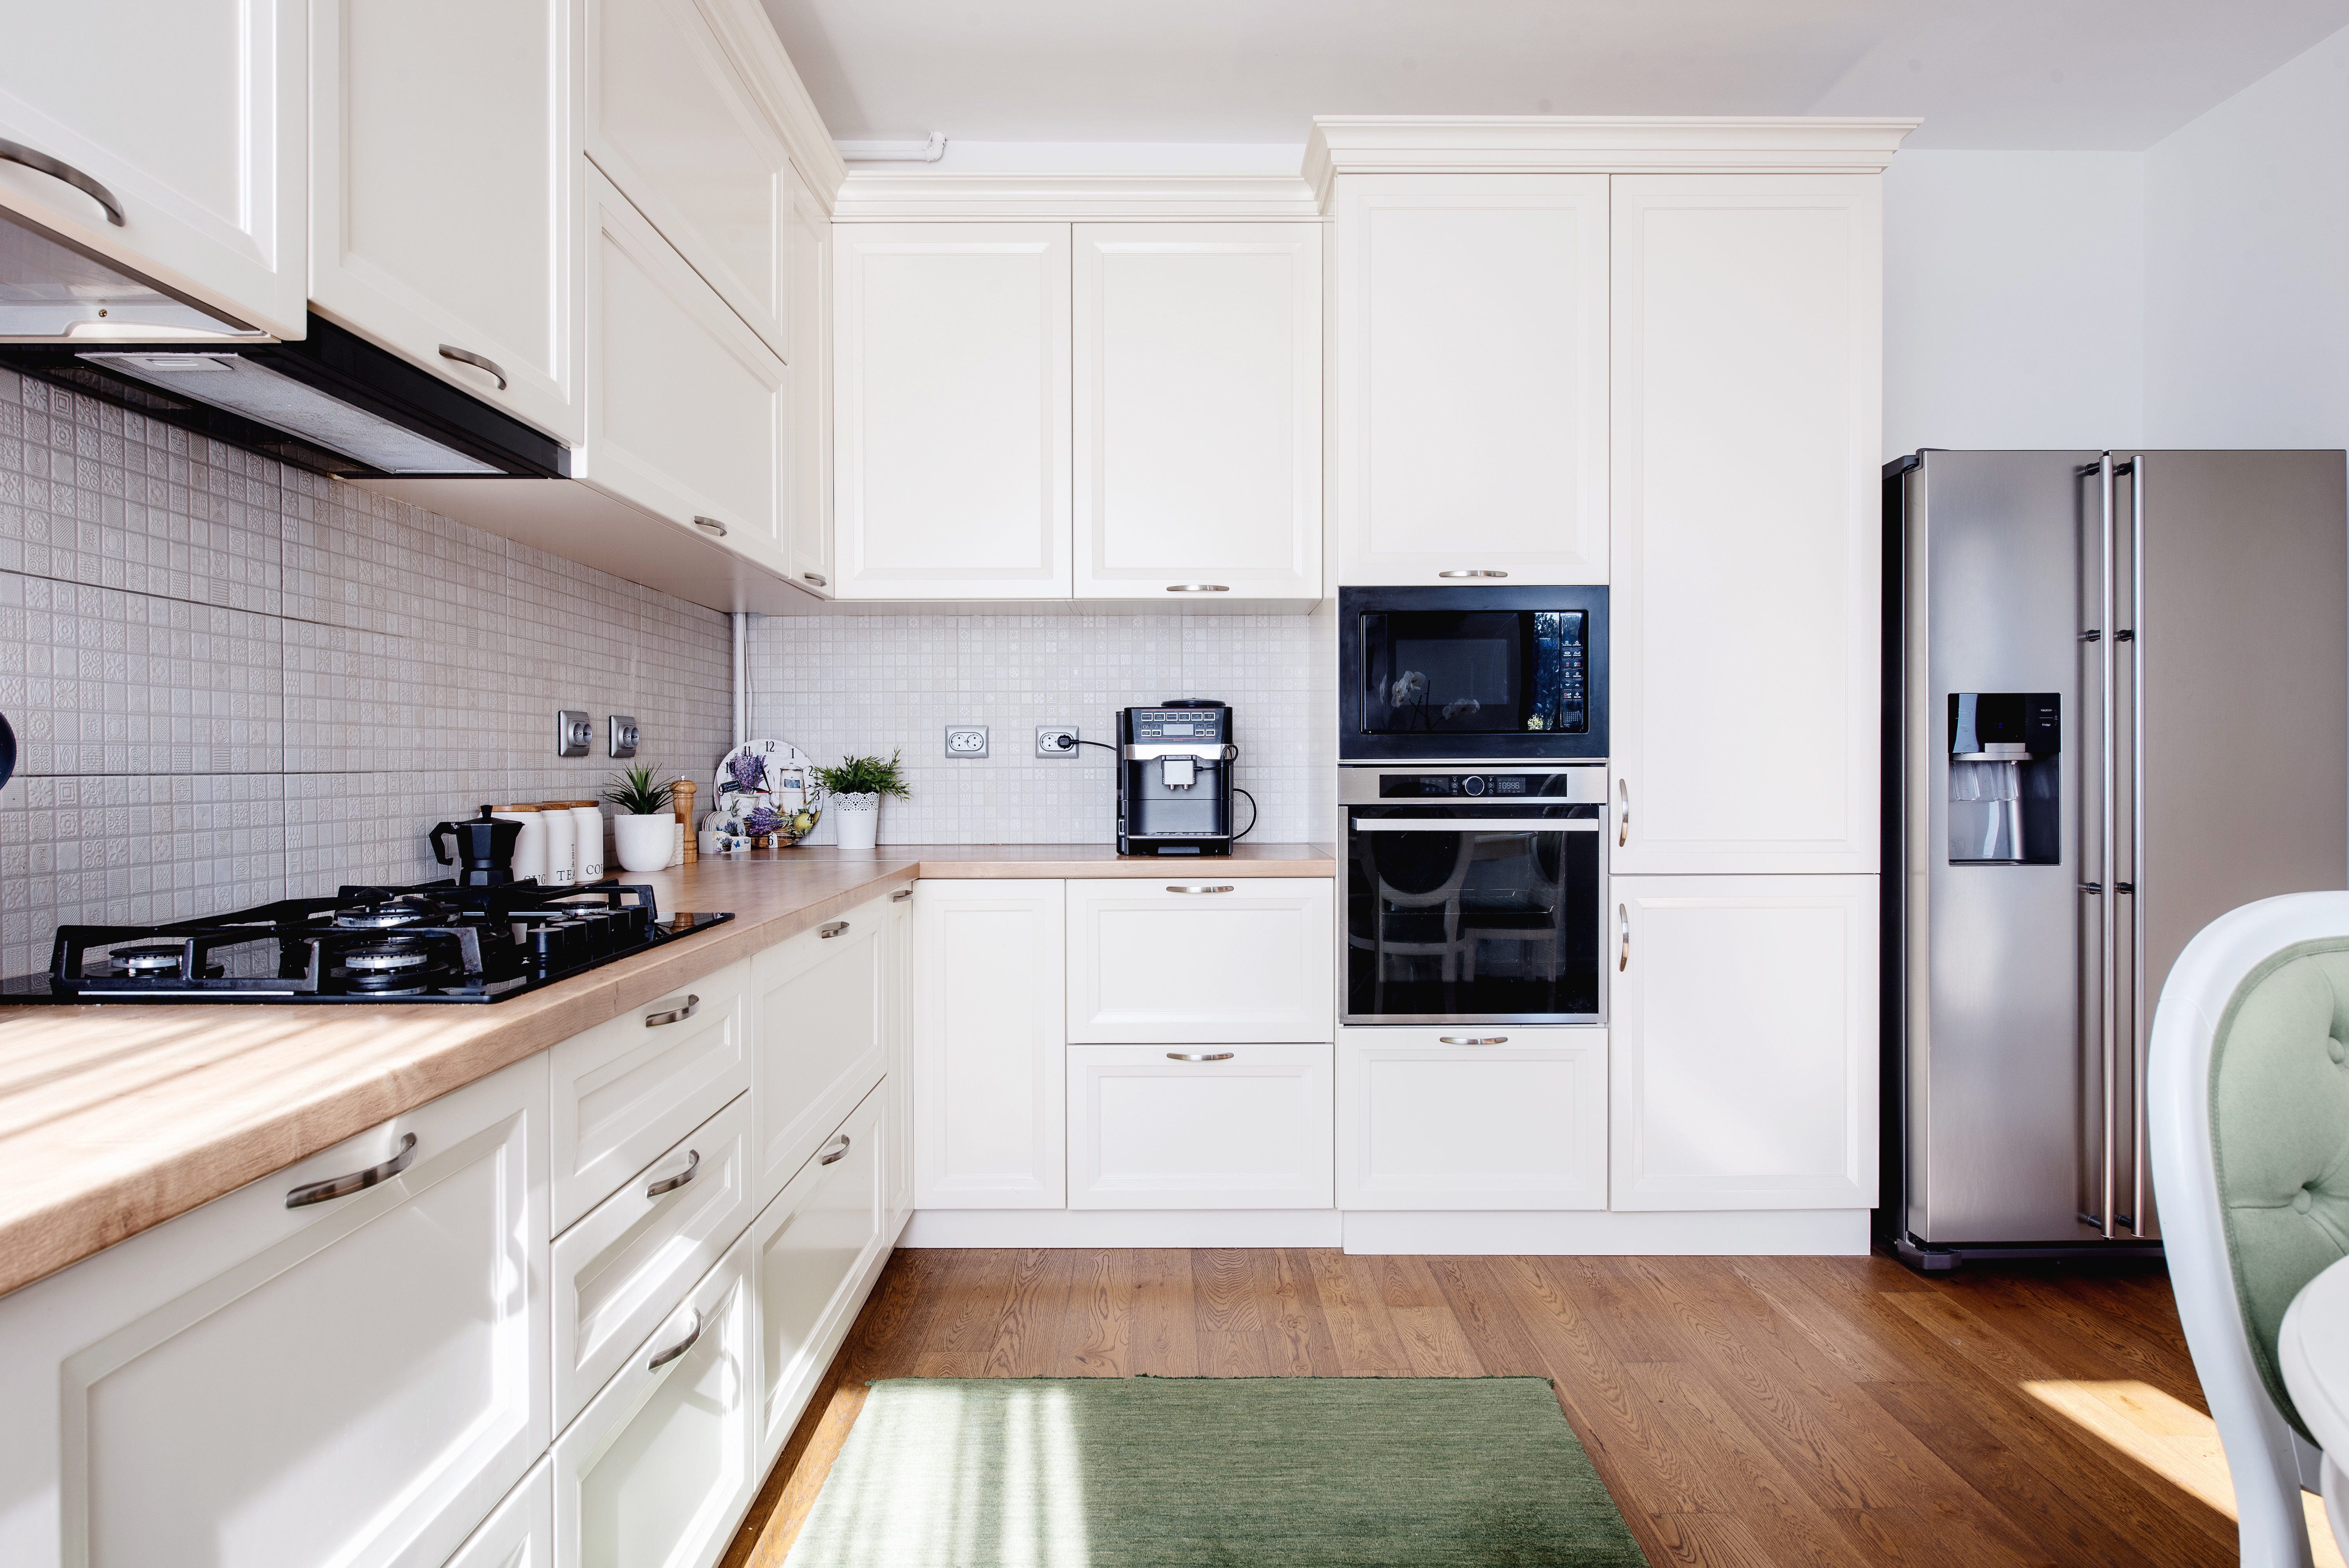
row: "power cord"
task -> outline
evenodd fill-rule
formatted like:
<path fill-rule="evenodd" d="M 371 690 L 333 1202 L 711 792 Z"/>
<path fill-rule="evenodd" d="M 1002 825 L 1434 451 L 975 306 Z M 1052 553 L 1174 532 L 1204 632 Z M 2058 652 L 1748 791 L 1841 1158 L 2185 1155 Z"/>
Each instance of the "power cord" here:
<path fill-rule="evenodd" d="M 1078 746 L 1087 746 L 1110 750 L 1113 753 L 1118 752 L 1119 748 L 1111 744 L 1080 738 L 1074 738 L 1074 744 Z"/>
<path fill-rule="evenodd" d="M 1248 826 L 1234 836 L 1235 842 L 1247 835 L 1256 826 L 1261 811 L 1252 794 L 1244 789 L 1235 785 L 1233 792 L 1247 797 L 1251 807 L 1251 817 Z"/>

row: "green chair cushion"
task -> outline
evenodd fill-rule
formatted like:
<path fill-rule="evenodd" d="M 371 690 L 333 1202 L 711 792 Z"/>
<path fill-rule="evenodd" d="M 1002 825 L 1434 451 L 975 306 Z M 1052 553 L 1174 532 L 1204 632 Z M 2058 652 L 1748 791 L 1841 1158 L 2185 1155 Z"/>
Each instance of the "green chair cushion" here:
<path fill-rule="evenodd" d="M 2284 1386 L 2277 1360 L 2277 1340 L 2284 1313 L 2302 1287 L 2349 1252 L 2349 936 L 2297 944 L 2271 956 L 2251 973 L 2232 995 L 2215 1031 L 2210 1061 L 2210 1127 L 2220 1205 L 2234 1283 L 2258 1368 L 2277 1408 L 2303 1437 L 2310 1436 Z"/>

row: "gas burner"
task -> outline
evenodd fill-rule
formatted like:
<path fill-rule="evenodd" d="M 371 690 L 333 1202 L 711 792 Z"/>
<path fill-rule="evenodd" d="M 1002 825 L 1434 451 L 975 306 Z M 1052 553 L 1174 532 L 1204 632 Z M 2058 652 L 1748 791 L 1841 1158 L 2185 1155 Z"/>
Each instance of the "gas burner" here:
<path fill-rule="evenodd" d="M 124 976 L 161 977 L 181 975 L 184 970 L 186 955 L 185 947 L 177 944 L 121 948 L 110 954 L 109 963 L 112 974 Z"/>
<path fill-rule="evenodd" d="M 412 925 L 439 923 L 450 913 L 438 901 L 412 896 L 398 896 L 341 907 L 334 912 L 334 925 L 347 929 L 394 929 Z"/>
<path fill-rule="evenodd" d="M 433 985 L 458 977 L 460 971 L 443 944 L 436 944 L 427 936 L 396 934 L 342 948 L 332 956 L 346 985 L 351 992 L 375 995 L 418 995 Z"/>

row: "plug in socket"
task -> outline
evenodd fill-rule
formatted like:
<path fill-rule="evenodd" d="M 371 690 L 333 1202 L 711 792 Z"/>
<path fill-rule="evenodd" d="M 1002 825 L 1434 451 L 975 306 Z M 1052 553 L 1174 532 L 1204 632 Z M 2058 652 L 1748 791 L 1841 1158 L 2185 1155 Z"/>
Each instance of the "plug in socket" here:
<path fill-rule="evenodd" d="M 1079 734 L 1078 727 L 1057 725 L 1039 725 L 1035 732 L 1035 751 L 1038 758 L 1070 758 L 1077 756 Z"/>

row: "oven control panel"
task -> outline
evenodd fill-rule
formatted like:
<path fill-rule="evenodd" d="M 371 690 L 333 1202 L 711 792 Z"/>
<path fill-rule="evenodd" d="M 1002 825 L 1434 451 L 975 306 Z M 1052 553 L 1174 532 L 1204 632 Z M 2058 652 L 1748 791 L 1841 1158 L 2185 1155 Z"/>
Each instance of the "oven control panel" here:
<path fill-rule="evenodd" d="M 1482 798 L 1502 799 L 1572 799 L 1575 793 L 1570 777 L 1514 773 L 1438 773 L 1431 774 L 1383 774 L 1379 779 L 1380 799 Z"/>

